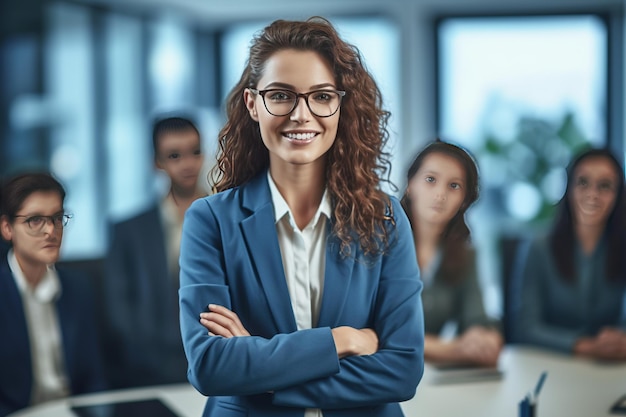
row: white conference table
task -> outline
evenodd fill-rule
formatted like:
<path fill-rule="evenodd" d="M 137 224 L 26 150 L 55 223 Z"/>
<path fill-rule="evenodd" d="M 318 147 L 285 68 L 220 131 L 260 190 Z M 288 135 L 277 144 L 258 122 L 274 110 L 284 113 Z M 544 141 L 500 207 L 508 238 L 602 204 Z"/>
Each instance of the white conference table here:
<path fill-rule="evenodd" d="M 457 384 L 438 385 L 432 383 L 434 379 L 434 370 L 427 366 L 423 378 L 413 399 L 402 404 L 406 417 L 450 417 L 454 416 L 467 417 L 518 417 L 518 404 L 530 390 L 534 389 L 541 373 L 546 370 L 548 374 L 538 399 L 536 417 L 599 417 L 616 416 L 610 413 L 610 408 L 622 395 L 626 394 L 626 364 L 602 363 L 527 347 L 515 346 L 507 346 L 501 356 L 499 366 L 504 372 L 502 379 L 497 380 Z"/>
<path fill-rule="evenodd" d="M 442 384 L 435 383 L 435 370 L 427 365 L 415 397 L 401 405 L 407 417 L 518 417 L 518 403 L 535 385 L 543 370 L 549 372 L 539 399 L 536 417 L 610 417 L 610 407 L 621 395 L 626 394 L 626 364 L 613 364 L 599 363 L 527 347 L 507 346 L 500 359 L 500 367 L 504 373 L 502 379 L 473 382 Z M 188 384 L 181 384 L 116 391 L 72 397 L 36 406 L 11 414 L 10 417 L 76 417 L 69 408 L 74 405 L 81 405 L 159 398 L 181 417 L 200 417 L 206 399 Z"/>

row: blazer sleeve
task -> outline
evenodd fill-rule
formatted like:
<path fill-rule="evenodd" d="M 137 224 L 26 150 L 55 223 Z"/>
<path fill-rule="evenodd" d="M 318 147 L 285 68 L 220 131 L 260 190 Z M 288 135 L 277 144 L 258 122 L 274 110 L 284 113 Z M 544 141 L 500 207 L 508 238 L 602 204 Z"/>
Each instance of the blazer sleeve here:
<path fill-rule="evenodd" d="M 181 243 L 180 268 L 180 320 L 183 343 L 188 362 L 188 380 L 203 395 L 246 395 L 261 394 L 333 375 L 339 371 L 339 363 L 330 328 L 318 328 L 280 334 L 267 338 L 257 336 L 226 338 L 209 336 L 207 330 L 199 323 L 199 314 L 207 308 L 207 302 L 232 308 L 227 268 L 223 261 L 224 241 L 233 238 L 228 232 L 222 231 L 212 206 L 206 198 L 194 202 L 186 212 Z M 264 297 L 258 296 L 249 303 L 265 303 Z M 242 243 L 228 246 L 246 250 Z M 258 308 L 268 309 L 265 304 Z M 242 252 L 241 256 L 249 256 Z"/>
<path fill-rule="evenodd" d="M 279 390 L 274 393 L 274 404 L 286 406 L 329 409 L 361 407 L 384 403 L 405 401 L 413 397 L 423 373 L 423 350 L 424 336 L 423 313 L 420 294 L 422 289 L 411 230 L 408 220 L 396 199 L 392 199 L 394 206 L 397 238 L 386 254 L 382 257 L 378 293 L 375 304 L 374 328 L 379 338 L 379 349 L 374 355 L 346 357 L 340 361 L 340 369 L 338 373 L 303 384 Z"/>

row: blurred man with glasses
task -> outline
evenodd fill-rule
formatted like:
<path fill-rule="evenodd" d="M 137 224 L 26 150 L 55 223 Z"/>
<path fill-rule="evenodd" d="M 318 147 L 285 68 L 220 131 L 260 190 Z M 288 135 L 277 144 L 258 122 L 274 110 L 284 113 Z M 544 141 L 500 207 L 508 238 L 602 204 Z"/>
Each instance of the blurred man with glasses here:
<path fill-rule="evenodd" d="M 59 258 L 64 229 L 71 217 L 64 209 L 65 190 L 56 179 L 45 173 L 30 173 L 17 176 L 5 182 L 0 194 L 0 230 L 2 237 L 10 246 L 8 252 L 0 257 L 0 336 L 3 340 L 0 346 L 0 417 L 23 408 L 63 397 L 102 390 L 106 387 L 101 361 L 99 342 L 96 332 L 94 304 L 90 281 L 67 270 L 56 269 L 55 264 Z"/>

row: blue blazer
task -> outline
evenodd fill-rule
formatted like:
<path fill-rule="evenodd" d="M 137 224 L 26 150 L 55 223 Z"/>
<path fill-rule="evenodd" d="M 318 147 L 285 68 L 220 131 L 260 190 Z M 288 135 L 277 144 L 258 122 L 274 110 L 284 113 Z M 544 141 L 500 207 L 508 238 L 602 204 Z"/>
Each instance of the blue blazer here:
<path fill-rule="evenodd" d="M 103 390 L 106 386 L 102 366 L 97 332 L 93 298 L 89 277 L 72 274 L 68 271 L 59 269 L 58 273 L 62 289 L 62 293 L 56 304 L 61 331 L 65 365 L 70 384 L 71 394 L 75 395 Z M 29 406 L 33 381 L 30 340 L 22 300 L 5 255 L 0 260 L 0 331 L 3 341 L 0 345 L 0 416 L 4 416 L 22 408 Z"/>
<path fill-rule="evenodd" d="M 106 367 L 111 387 L 115 388 L 187 382 L 186 374 L 187 364 L 182 345 L 179 326 L 178 295 L 178 282 L 170 277 L 166 255 L 165 237 L 159 207 L 155 205 L 138 215 L 113 225 L 109 249 L 105 264 L 105 278 L 103 282 L 103 293 Z"/>
<path fill-rule="evenodd" d="M 358 416 L 398 417 L 403 415 L 398 402 L 412 398 L 423 373 L 423 318 L 420 297 L 422 287 L 409 223 L 396 198 L 391 199 L 396 226 L 392 244 L 385 256 L 365 259 L 356 244 L 351 249 L 355 257 L 343 258 L 339 255 L 339 242 L 331 237 L 327 243 L 324 291 L 317 328 L 298 331 L 283 270 L 267 173 L 263 172 L 245 185 L 194 202 L 186 213 L 181 246 L 181 287 L 179 291 L 181 310 L 181 331 L 189 364 L 188 379 L 202 394 L 210 396 L 203 416 L 238 417 L 302 417 L 306 408 L 322 408 L 325 417 Z M 379 338 L 379 351 L 373 355 L 348 357 L 338 360 L 331 332 L 332 327 L 374 328 Z M 252 336 L 229 338 L 208 336 L 207 331 L 199 322 L 199 315 L 209 303 L 220 304 L 235 311 Z"/>

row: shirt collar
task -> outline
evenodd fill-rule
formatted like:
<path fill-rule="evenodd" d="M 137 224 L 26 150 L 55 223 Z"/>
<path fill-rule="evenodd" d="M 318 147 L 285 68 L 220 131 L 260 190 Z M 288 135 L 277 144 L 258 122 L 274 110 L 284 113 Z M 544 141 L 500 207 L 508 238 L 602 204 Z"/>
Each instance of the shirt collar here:
<path fill-rule="evenodd" d="M 48 266 L 46 272 L 36 288 L 31 288 L 26 280 L 26 279 L 14 253 L 13 249 L 10 249 L 7 255 L 8 263 L 14 277 L 17 286 L 21 294 L 29 293 L 38 301 L 42 303 L 48 303 L 57 300 L 61 293 L 61 287 L 57 272 L 53 265 Z"/>
<path fill-rule="evenodd" d="M 290 223 L 295 227 L 291 210 L 278 189 L 268 170 L 267 175 L 269 186 L 274 208 L 275 219 L 275 223 L 278 223 L 285 215 L 289 216 Z M 310 223 L 311 225 L 315 226 L 323 213 L 329 220 L 331 216 L 331 206 L 327 188 L 325 189 L 320 204 L 316 213 Z"/>

